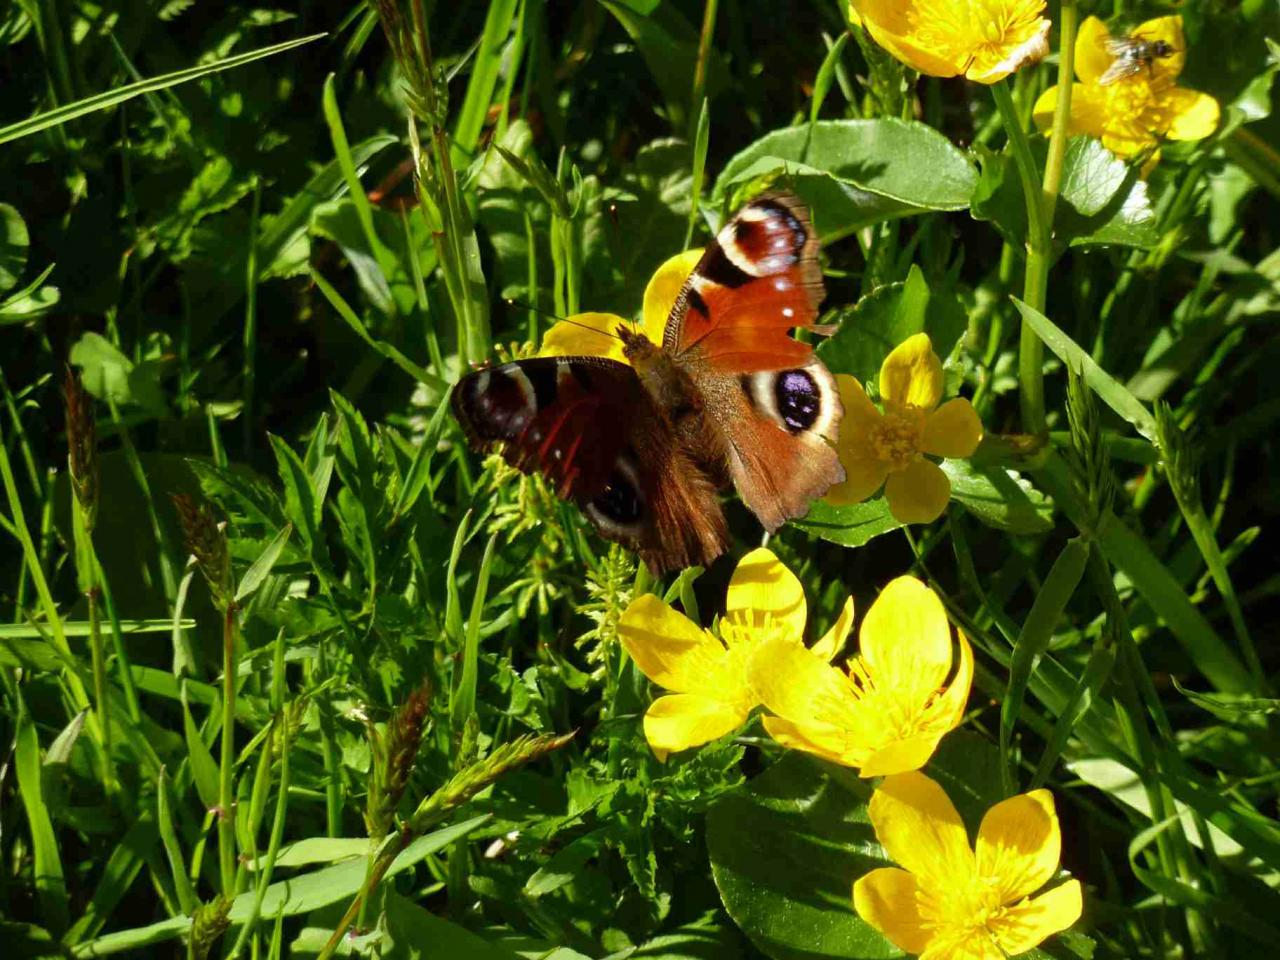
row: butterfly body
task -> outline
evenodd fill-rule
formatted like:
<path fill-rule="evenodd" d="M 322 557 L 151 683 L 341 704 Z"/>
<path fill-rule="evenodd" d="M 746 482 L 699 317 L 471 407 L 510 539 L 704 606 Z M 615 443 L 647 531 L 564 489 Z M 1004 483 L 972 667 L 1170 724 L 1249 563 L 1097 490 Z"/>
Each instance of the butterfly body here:
<path fill-rule="evenodd" d="M 842 412 L 832 377 L 808 346 L 788 336 L 790 328 L 813 326 L 823 289 L 816 261 L 817 243 L 801 201 L 788 195 L 770 195 L 751 201 L 716 235 L 675 300 L 660 346 L 622 323 L 616 330 L 627 363 L 598 357 L 541 357 L 477 371 L 460 380 L 451 399 L 455 414 L 476 447 L 501 445 L 505 459 L 523 471 L 542 473 L 561 496 L 575 500 L 602 535 L 637 550 L 655 572 L 711 561 L 729 546 L 728 528 L 716 493 L 731 484 L 769 531 L 807 512 L 810 502 L 845 477 L 832 445 Z"/>

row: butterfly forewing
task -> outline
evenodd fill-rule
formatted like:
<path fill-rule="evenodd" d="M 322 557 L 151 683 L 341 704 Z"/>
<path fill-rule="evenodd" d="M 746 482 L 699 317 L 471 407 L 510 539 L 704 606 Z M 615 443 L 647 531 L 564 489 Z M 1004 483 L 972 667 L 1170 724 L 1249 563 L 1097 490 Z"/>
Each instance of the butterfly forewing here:
<path fill-rule="evenodd" d="M 818 241 L 803 203 L 791 194 L 773 193 L 751 200 L 720 231 L 707 248 L 678 297 L 664 334 L 664 349 L 677 356 L 694 349 L 725 372 L 776 369 L 803 364 L 811 353 L 808 347 L 787 335 L 792 328 L 813 326 L 824 290 L 817 258 Z"/>

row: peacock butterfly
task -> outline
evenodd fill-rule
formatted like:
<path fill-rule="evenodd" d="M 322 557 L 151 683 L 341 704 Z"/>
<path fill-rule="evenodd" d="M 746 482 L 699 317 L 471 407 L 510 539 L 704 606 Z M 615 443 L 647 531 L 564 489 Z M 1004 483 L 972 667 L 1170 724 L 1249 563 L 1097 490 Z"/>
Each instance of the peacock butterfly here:
<path fill-rule="evenodd" d="M 730 483 L 769 532 L 806 513 L 811 502 L 845 477 L 832 444 L 843 412 L 832 375 L 807 345 L 788 336 L 793 327 L 813 328 L 824 289 L 816 254 L 818 243 L 802 200 L 786 192 L 758 196 L 741 208 L 710 243 L 682 288 L 667 319 L 661 347 L 624 324 L 616 330 L 628 363 L 592 356 L 531 358 L 475 371 L 461 378 L 451 395 L 452 410 L 475 448 L 501 448 L 505 459 L 523 472 L 541 472 L 563 498 L 575 500 L 603 537 L 635 549 L 655 573 L 712 561 L 728 548 L 728 529 L 716 492 Z"/>

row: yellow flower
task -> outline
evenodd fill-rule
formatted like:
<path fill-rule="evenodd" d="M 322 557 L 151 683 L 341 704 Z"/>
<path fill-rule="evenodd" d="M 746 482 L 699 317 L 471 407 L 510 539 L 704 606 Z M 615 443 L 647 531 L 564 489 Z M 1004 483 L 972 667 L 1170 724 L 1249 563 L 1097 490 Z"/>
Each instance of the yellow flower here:
<path fill-rule="evenodd" d="M 942 366 L 926 333 L 909 337 L 885 358 L 880 371 L 880 390 L 884 413 L 877 410 L 856 378 L 845 375 L 836 375 L 838 391 L 845 410 L 836 445 L 847 479 L 829 490 L 825 499 L 835 505 L 859 503 L 873 496 L 883 485 L 891 514 L 902 523 L 930 522 L 942 514 L 950 497 L 950 482 L 945 473 L 923 454 L 946 458 L 964 458 L 973 454 L 982 437 L 982 425 L 969 400 L 957 397 L 938 407 L 943 387 Z"/>
<path fill-rule="evenodd" d="M 898 59 L 922 73 L 944 78 L 964 74 L 968 79 L 987 84 L 995 83 L 1026 65 L 1039 61 L 1047 54 L 1050 23 L 1044 16 L 1045 0 L 849 0 L 849 17 L 853 23 L 864 26 L 878 43 Z"/>
<path fill-rule="evenodd" d="M 912 577 L 902 577 L 891 581 L 869 610 L 859 632 L 860 655 L 851 659 L 845 670 L 827 664 L 795 644 L 768 639 L 757 645 L 749 663 L 751 685 L 760 701 L 777 716 L 764 719 L 769 735 L 785 746 L 810 752 L 838 763 L 858 768 L 862 777 L 880 776 L 918 769 L 925 764 L 944 735 L 960 723 L 972 684 L 973 657 L 966 639 L 959 633 L 959 662 L 950 685 L 943 688 L 952 667 L 951 631 L 942 604 L 930 588 Z M 847 622 L 852 623 L 852 602 L 846 608 Z"/>
<path fill-rule="evenodd" d="M 1024 953 L 1077 921 L 1083 909 L 1080 881 L 1071 879 L 1034 898 L 1030 896 L 1052 879 L 1059 865 L 1061 838 L 1052 794 L 1043 788 L 1004 800 L 987 811 L 979 828 L 975 852 L 970 846 L 965 828 L 949 798 L 936 782 L 914 771 L 886 778 L 872 797 L 868 812 L 877 836 L 890 858 L 906 869 L 878 868 L 859 878 L 852 889 L 856 913 L 901 949 L 929 960 L 995 960 Z"/>
<path fill-rule="evenodd" d="M 615 331 L 620 326 L 627 326 L 631 323 L 618 315 L 604 313 L 580 313 L 557 322 L 545 333 L 539 356 L 599 356 L 627 363 Z M 692 249 L 672 257 L 661 265 L 651 278 L 644 293 L 641 330 L 654 344 L 661 345 L 667 320 L 681 288 L 702 255 L 703 249 Z"/>
<path fill-rule="evenodd" d="M 777 640 L 813 657 L 803 646 L 806 606 L 803 590 L 796 576 L 768 550 L 760 547 L 741 558 L 731 578 L 718 637 L 648 593 L 634 600 L 623 613 L 618 628 L 623 645 L 640 670 L 654 683 L 672 692 L 653 701 L 642 722 L 647 741 L 660 761 L 675 752 L 705 744 L 738 728 L 759 702 L 748 682 L 747 667 L 751 651 L 762 642 Z M 847 636 L 853 615 L 850 606 L 813 650 L 821 656 L 832 657 Z"/>
<path fill-rule="evenodd" d="M 1217 101 L 1209 95 L 1175 85 L 1184 65 L 1186 45 L 1180 16 L 1167 16 L 1147 21 L 1135 29 L 1130 37 L 1151 43 L 1163 42 L 1171 52 L 1166 56 L 1158 56 L 1127 77 L 1104 84 L 1100 82 L 1115 59 L 1108 46 L 1112 36 L 1100 19 L 1091 16 L 1081 24 L 1075 47 L 1075 71 L 1079 81 L 1072 86 L 1069 133 L 1099 137 L 1105 147 L 1125 159 L 1157 147 L 1162 140 L 1197 140 L 1208 136 L 1217 128 L 1220 110 Z M 1051 127 L 1059 93 L 1056 86 L 1045 91 L 1034 106 L 1034 118 L 1042 130 Z M 1144 172 L 1153 167 L 1158 155 L 1153 155 Z"/>

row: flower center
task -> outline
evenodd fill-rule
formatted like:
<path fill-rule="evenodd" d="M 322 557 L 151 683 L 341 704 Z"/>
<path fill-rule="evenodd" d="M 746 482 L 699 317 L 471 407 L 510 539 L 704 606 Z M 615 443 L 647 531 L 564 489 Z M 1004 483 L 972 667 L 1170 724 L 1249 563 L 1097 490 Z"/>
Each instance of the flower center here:
<path fill-rule="evenodd" d="M 887 463 L 892 471 L 901 470 L 918 460 L 923 418 L 920 412 L 911 407 L 902 412 L 887 411 L 872 430 L 871 447 L 875 458 Z"/>
<path fill-rule="evenodd" d="M 957 878 L 955 884 L 944 891 L 919 888 L 917 895 L 917 904 L 923 926 L 931 930 L 933 935 L 930 949 L 942 946 L 957 951 L 974 940 L 990 942 L 995 938 L 991 926 L 1004 915 L 1006 908 L 1001 900 L 996 878 L 983 877 Z"/>
<path fill-rule="evenodd" d="M 1172 123 L 1173 115 L 1169 105 L 1169 95 L 1175 85 L 1168 78 L 1160 75 L 1151 78 L 1145 69 L 1134 76 L 1122 79 L 1106 87 L 1107 97 L 1106 125 L 1111 135 L 1137 141 L 1149 141 L 1163 134 Z"/>

